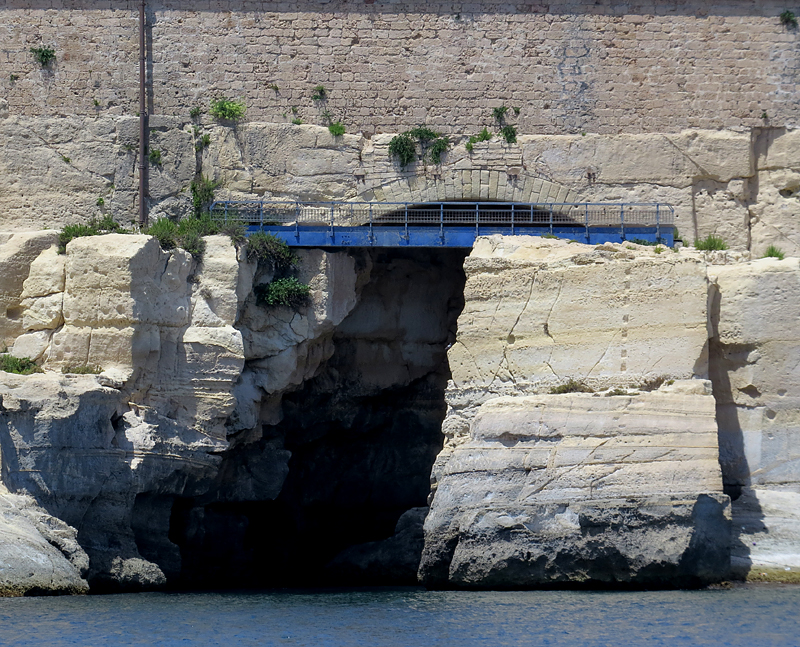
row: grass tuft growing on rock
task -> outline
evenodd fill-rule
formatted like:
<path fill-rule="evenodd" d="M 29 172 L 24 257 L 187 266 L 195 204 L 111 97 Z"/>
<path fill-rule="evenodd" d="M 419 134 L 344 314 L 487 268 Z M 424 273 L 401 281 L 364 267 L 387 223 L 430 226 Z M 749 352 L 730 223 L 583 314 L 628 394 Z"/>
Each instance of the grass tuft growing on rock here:
<path fill-rule="evenodd" d="M 573 379 L 570 379 L 565 383 L 550 389 L 550 394 L 584 393 L 594 393 L 594 390 L 589 387 L 582 382 L 577 381 Z"/>
<path fill-rule="evenodd" d="M 268 284 L 256 286 L 254 290 L 256 297 L 256 302 L 258 305 L 281 306 L 286 306 L 294 308 L 302 307 L 308 303 L 310 295 L 310 289 L 308 285 L 302 283 L 293 277 L 277 279 Z"/>
<path fill-rule="evenodd" d="M 101 235 L 109 233 L 130 233 L 113 220 L 110 215 L 106 215 L 102 218 L 93 218 L 86 224 L 66 225 L 59 234 L 58 254 L 62 254 L 66 253 L 66 247 L 69 242 L 76 238 L 90 236 Z"/>
<path fill-rule="evenodd" d="M 243 118 L 246 108 L 244 103 L 223 97 L 211 102 L 209 112 L 211 116 L 220 121 L 238 121 Z"/>
<path fill-rule="evenodd" d="M 722 238 L 713 234 L 709 234 L 705 239 L 695 241 L 695 248 L 699 250 L 708 251 L 727 250 L 728 246 Z"/>
<path fill-rule="evenodd" d="M 23 375 L 29 375 L 33 373 L 42 373 L 43 371 L 34 361 L 29 358 L 18 358 L 11 355 L 2 355 L 0 358 L 0 371 Z"/>
<path fill-rule="evenodd" d="M 767 249 L 764 255 L 764 258 L 776 258 L 780 260 L 784 260 L 785 256 L 784 252 L 778 248 L 774 245 L 770 245 Z"/>

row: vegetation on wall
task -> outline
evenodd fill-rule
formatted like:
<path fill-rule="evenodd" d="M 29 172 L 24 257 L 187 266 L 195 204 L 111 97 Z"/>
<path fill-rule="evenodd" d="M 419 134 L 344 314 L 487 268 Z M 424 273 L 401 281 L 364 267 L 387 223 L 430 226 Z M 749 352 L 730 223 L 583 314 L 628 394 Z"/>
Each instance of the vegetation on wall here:
<path fill-rule="evenodd" d="M 192 197 L 194 216 L 199 217 L 205 210 L 206 212 L 214 198 L 214 192 L 219 183 L 205 176 L 201 175 L 191 182 L 190 187 Z"/>
<path fill-rule="evenodd" d="M 440 164 L 442 154 L 446 152 L 450 143 L 448 138 L 444 135 L 424 126 L 420 126 L 393 137 L 389 145 L 389 153 L 390 157 L 397 159 L 402 169 L 415 161 L 418 157 L 417 151 L 419 147 L 419 159 L 434 164 Z"/>
<path fill-rule="evenodd" d="M 277 272 L 286 271 L 296 266 L 299 260 L 297 256 L 285 242 L 272 234 L 267 234 L 263 232 L 256 232 L 249 237 L 247 241 L 247 253 L 248 259 L 269 264 Z"/>
<path fill-rule="evenodd" d="M 482 131 L 478 135 L 474 136 L 470 136 L 466 146 L 467 151 L 471 153 L 474 147 L 474 144 L 480 142 L 488 141 L 494 136 L 485 126 Z"/>
<path fill-rule="evenodd" d="M 33 55 L 35 59 L 41 66 L 43 68 L 47 67 L 55 58 L 55 50 L 47 47 L 40 47 L 38 48 L 30 48 L 30 51 Z"/>
<path fill-rule="evenodd" d="M 216 119 L 222 121 L 238 121 L 242 119 L 246 110 L 245 103 L 226 98 L 221 98 L 211 102 L 209 113 Z"/>
<path fill-rule="evenodd" d="M 786 26 L 788 28 L 798 28 L 798 22 L 797 17 L 793 11 L 789 10 L 785 10 L 779 15 L 779 19 L 782 25 Z"/>

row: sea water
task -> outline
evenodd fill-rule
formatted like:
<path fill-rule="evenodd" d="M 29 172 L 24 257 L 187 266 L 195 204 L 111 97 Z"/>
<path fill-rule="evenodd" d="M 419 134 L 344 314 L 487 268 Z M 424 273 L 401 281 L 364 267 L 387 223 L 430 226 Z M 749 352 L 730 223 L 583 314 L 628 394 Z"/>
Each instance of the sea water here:
<path fill-rule="evenodd" d="M 0 599 L 0 645 L 57 647 L 62 645 L 259 646 L 459 647 L 476 645 L 496 647 L 540 645 L 590 647 L 626 645 L 780 647 L 800 647 L 800 587 L 752 586 L 727 590 L 633 592 L 567 591 L 498 592 L 432 592 L 416 589 L 242 592 L 176 594 L 150 593 L 95 596 Z"/>

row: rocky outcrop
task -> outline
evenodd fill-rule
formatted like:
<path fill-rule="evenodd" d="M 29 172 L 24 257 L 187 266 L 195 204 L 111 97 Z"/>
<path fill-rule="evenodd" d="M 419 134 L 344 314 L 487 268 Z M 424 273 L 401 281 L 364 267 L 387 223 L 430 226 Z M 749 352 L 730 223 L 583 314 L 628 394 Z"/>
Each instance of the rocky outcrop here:
<path fill-rule="evenodd" d="M 693 252 L 661 250 L 631 244 L 590 246 L 555 240 L 491 237 L 479 240 L 466 263 L 465 307 L 460 318 L 457 342 L 448 352 L 452 376 L 447 392 L 448 414 L 444 423 L 445 447 L 434 466 L 431 511 L 425 523 L 425 546 L 419 575 L 429 587 L 511 587 L 598 582 L 625 584 L 694 584 L 722 579 L 729 574 L 729 501 L 722 489 L 712 397 L 708 377 L 707 257 Z M 595 394 L 569 394 L 581 390 Z"/>
<path fill-rule="evenodd" d="M 763 259 L 747 264 L 710 268 L 714 286 L 712 304 L 713 330 L 711 372 L 717 405 L 722 470 L 726 488 L 733 500 L 733 563 L 738 576 L 754 579 L 797 580 L 800 566 L 800 453 L 797 448 L 800 435 L 800 397 L 798 391 L 800 356 L 800 267 L 797 257 L 785 260 Z"/>
<path fill-rule="evenodd" d="M 654 392 L 621 395 L 575 394 L 496 398 L 483 404 L 472 424 L 469 440 L 457 446 L 441 469 L 430 515 L 425 521 L 425 547 L 420 568 L 420 578 L 428 587 L 511 588 L 592 582 L 681 586 L 718 581 L 728 575 L 730 518 L 728 497 L 722 493 L 713 402 L 708 381 L 681 380 Z"/>
<path fill-rule="evenodd" d="M 8 596 L 87 593 L 89 588 L 82 576 L 88 568 L 88 557 L 76 540 L 74 529 L 58 519 L 49 515 L 29 496 L 10 494 L 0 485 L 0 597 Z"/>

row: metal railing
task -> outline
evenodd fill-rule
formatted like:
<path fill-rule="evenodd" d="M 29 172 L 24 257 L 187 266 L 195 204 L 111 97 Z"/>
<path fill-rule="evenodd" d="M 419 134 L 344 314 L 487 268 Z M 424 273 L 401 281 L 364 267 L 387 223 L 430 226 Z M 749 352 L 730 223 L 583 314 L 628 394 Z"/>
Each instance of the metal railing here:
<path fill-rule="evenodd" d="M 235 201 L 214 201 L 210 207 L 212 214 L 227 221 L 239 221 L 251 227 L 305 227 L 312 226 L 343 227 L 375 227 L 391 225 L 405 227 L 414 226 L 463 227 L 500 226 L 510 228 L 512 234 L 527 227 L 580 227 L 588 229 L 592 227 L 620 227 L 624 235 L 624 227 L 651 227 L 656 229 L 659 237 L 661 227 L 672 227 L 674 223 L 674 208 L 668 204 L 645 203 L 523 203 L 479 202 L 393 203 Z"/>

